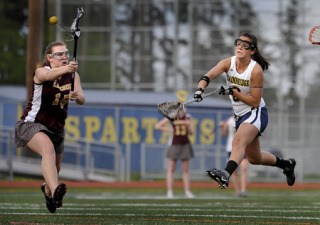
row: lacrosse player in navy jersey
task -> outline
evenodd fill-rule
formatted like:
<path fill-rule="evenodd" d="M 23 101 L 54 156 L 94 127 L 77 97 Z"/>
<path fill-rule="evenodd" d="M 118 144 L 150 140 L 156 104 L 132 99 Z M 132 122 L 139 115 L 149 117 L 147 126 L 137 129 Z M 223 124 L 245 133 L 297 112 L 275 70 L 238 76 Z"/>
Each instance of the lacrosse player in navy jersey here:
<path fill-rule="evenodd" d="M 171 145 L 168 147 L 166 156 L 169 160 L 169 164 L 167 172 L 167 198 L 174 198 L 173 191 L 174 173 L 176 168 L 176 164 L 178 160 L 182 160 L 182 168 L 183 182 L 185 194 L 186 198 L 193 198 L 194 196 L 190 189 L 189 161 L 194 155 L 192 146 L 188 136 L 192 134 L 193 132 L 191 116 L 189 113 L 181 112 L 177 120 L 170 120 L 166 118 L 162 119 L 155 125 L 155 129 L 162 130 L 162 131 L 171 133 L 173 135 Z"/>
<path fill-rule="evenodd" d="M 197 89 L 194 94 L 194 98 L 198 101 L 202 101 L 205 88 L 208 86 L 209 82 L 224 73 L 226 74 L 226 81 L 228 88 L 221 87 L 220 94 L 228 94 L 232 103 L 236 122 L 236 132 L 232 144 L 232 152 L 226 166 L 223 170 L 215 169 L 206 170 L 208 176 L 219 184 L 220 188 L 227 188 L 229 183 L 229 177 L 233 174 L 244 157 L 246 157 L 251 164 L 273 166 L 281 168 L 286 176 L 288 185 L 291 186 L 295 184 L 295 176 L 294 171 L 296 164 L 295 159 L 291 158 L 286 160 L 279 158 L 268 152 L 261 150 L 259 137 L 263 132 L 267 126 L 268 122 L 268 115 L 267 110 L 263 96 L 263 71 L 268 69 L 269 64 L 266 60 L 259 52 L 257 39 L 254 35 L 247 33 L 243 33 L 234 41 L 235 49 L 235 55 L 229 58 L 224 59 L 219 62 L 199 80 Z"/>
<path fill-rule="evenodd" d="M 46 207 L 53 214 L 57 208 L 62 207 L 62 201 L 67 189 L 64 183 L 59 184 L 58 177 L 60 169 L 63 151 L 65 120 L 68 114 L 68 106 L 69 100 L 75 101 L 77 104 L 81 105 L 85 103 L 85 99 L 80 80 L 79 74 L 77 73 L 78 63 L 74 61 L 69 60 L 70 55 L 64 42 L 52 42 L 47 47 L 45 51 L 45 60 L 40 68 L 37 68 L 33 77 L 33 90 L 32 95 L 20 119 L 16 124 L 15 131 L 16 143 L 17 147 L 26 147 L 32 151 L 40 155 L 42 159 L 41 164 L 42 172 L 45 182 L 41 187 L 46 200 Z M 72 74 L 75 74 L 74 91 L 71 91 Z"/>

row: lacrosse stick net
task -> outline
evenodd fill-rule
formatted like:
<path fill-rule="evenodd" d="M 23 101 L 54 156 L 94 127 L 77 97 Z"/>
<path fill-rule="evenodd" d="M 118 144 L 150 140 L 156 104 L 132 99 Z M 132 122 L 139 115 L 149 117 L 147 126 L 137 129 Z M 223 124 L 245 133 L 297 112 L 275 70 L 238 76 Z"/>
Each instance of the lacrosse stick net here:
<path fill-rule="evenodd" d="M 309 41 L 314 45 L 320 45 L 320 26 L 316 26 L 312 28 L 309 33 Z"/>
<path fill-rule="evenodd" d="M 185 106 L 197 101 L 197 99 L 192 99 L 183 103 L 178 101 L 164 102 L 158 105 L 158 112 L 165 117 L 170 120 L 174 120 L 178 118 L 180 114 L 185 112 Z M 203 93 L 203 98 L 205 98 L 217 92 L 219 90 L 215 90 L 208 93 L 204 94 Z"/>

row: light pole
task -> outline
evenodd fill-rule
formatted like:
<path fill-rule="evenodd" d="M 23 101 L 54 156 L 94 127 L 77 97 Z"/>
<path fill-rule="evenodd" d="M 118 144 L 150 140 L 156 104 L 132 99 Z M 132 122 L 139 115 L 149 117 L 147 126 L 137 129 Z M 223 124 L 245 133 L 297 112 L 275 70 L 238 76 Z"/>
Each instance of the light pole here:
<path fill-rule="evenodd" d="M 27 101 L 30 99 L 32 90 L 33 80 L 33 74 L 39 62 L 40 49 L 41 43 L 41 37 L 42 33 L 41 26 L 41 14 L 43 2 L 42 0 L 29 0 L 28 3 L 29 12 L 28 15 L 28 26 L 27 49 L 27 56 L 26 75 Z"/>

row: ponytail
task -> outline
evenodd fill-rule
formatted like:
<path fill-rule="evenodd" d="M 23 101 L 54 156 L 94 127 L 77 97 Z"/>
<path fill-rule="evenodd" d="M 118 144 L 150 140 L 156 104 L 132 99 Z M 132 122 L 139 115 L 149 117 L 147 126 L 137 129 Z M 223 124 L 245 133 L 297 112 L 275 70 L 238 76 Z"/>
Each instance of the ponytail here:
<path fill-rule="evenodd" d="M 256 48 L 255 52 L 252 56 L 252 59 L 256 61 L 261 67 L 263 71 L 268 69 L 270 65 L 270 63 L 262 56 L 257 48 Z"/>
<path fill-rule="evenodd" d="M 241 34 L 240 35 L 240 36 L 244 36 L 250 38 L 253 46 L 252 50 L 255 50 L 255 52 L 252 56 L 252 59 L 256 61 L 261 67 L 263 71 L 268 69 L 270 65 L 270 64 L 260 53 L 258 47 L 258 42 L 256 36 L 252 34 L 246 32 Z"/>

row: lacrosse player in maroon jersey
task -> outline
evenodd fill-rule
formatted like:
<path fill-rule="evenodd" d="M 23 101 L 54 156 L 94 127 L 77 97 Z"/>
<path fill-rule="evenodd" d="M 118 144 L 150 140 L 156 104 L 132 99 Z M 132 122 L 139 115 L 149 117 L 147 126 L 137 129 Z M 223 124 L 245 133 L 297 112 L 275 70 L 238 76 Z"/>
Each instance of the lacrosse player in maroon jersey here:
<path fill-rule="evenodd" d="M 171 145 L 167 149 L 166 157 L 169 159 L 169 163 L 167 173 L 167 198 L 174 198 L 173 192 L 173 188 L 174 174 L 176 167 L 177 160 L 182 160 L 182 165 L 183 181 L 185 196 L 188 198 L 193 198 L 194 196 L 190 189 L 189 163 L 189 160 L 194 156 L 193 149 L 188 136 L 193 134 L 191 115 L 188 113 L 182 112 L 177 120 L 170 120 L 166 118 L 162 119 L 155 125 L 155 129 L 161 130 L 165 132 L 169 132 L 173 134 Z M 167 126 L 169 124 L 172 126 Z"/>
<path fill-rule="evenodd" d="M 16 143 L 17 147 L 26 147 L 32 151 L 40 155 L 42 159 L 41 164 L 42 172 L 45 182 L 41 187 L 41 189 L 45 196 L 47 209 L 53 214 L 57 208 L 62 207 L 62 201 L 66 191 L 66 185 L 58 182 L 58 176 L 60 169 L 63 152 L 65 120 L 68 114 L 68 106 L 69 100 L 74 101 L 80 105 L 85 104 L 85 97 L 81 85 L 79 74 L 77 73 L 78 63 L 74 61 L 69 60 L 70 55 L 64 42 L 52 42 L 46 47 L 45 54 L 45 60 L 40 68 L 37 68 L 33 77 L 33 90 L 31 98 L 26 106 L 20 119 L 16 124 L 15 131 Z M 75 74 L 74 91 L 71 91 L 72 74 Z"/>
<path fill-rule="evenodd" d="M 226 74 L 226 81 L 228 88 L 221 88 L 220 94 L 228 94 L 232 104 L 236 123 L 236 132 L 232 144 L 232 152 L 225 168 L 221 170 L 214 168 L 206 171 L 208 176 L 219 184 L 220 188 L 227 188 L 229 183 L 229 177 L 233 174 L 244 157 L 246 157 L 251 164 L 260 165 L 272 166 L 280 168 L 286 176 L 288 185 L 291 186 L 295 183 L 295 176 L 294 171 L 296 164 L 296 160 L 291 158 L 286 160 L 279 158 L 268 152 L 261 150 L 259 137 L 263 132 L 267 126 L 268 122 L 268 114 L 265 102 L 263 98 L 263 71 L 268 69 L 269 64 L 259 51 L 257 38 L 253 35 L 249 33 L 243 33 L 234 41 L 235 49 L 235 55 L 220 61 L 199 80 L 197 89 L 193 96 L 198 101 L 202 101 L 204 89 L 208 86 L 209 82 L 224 73 Z"/>

